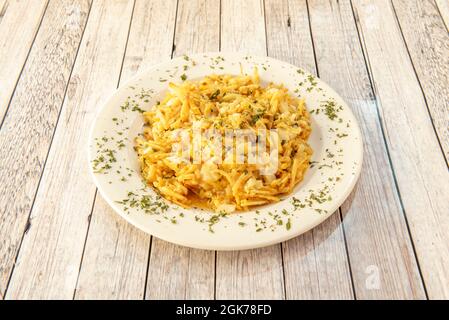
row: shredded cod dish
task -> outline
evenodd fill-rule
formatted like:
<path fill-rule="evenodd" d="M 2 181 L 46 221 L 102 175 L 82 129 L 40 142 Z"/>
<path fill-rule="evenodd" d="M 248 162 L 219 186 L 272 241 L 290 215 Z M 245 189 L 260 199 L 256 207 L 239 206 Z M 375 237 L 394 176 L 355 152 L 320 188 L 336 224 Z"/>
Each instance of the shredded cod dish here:
<path fill-rule="evenodd" d="M 310 164 L 312 150 L 307 141 L 311 132 L 310 118 L 304 100 L 291 95 L 283 85 L 271 83 L 264 86 L 261 82 L 256 68 L 252 75 L 209 75 L 199 80 L 188 80 L 181 83 L 169 83 L 165 97 L 143 114 L 145 125 L 142 134 L 135 139 L 135 147 L 144 181 L 166 199 L 183 207 L 199 207 L 219 212 L 247 211 L 257 206 L 280 201 L 282 197 L 292 192 L 296 185 L 303 180 L 306 171 Z"/>

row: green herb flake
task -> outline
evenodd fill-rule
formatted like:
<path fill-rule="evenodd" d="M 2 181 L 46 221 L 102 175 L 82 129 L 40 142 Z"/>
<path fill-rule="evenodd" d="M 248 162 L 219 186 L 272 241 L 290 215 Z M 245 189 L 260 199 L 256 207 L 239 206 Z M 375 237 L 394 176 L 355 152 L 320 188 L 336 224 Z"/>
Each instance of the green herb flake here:
<path fill-rule="evenodd" d="M 217 98 L 220 93 L 220 91 L 218 88 L 210 97 L 211 101 L 212 100 L 218 99 Z"/>
<path fill-rule="evenodd" d="M 289 218 L 286 224 L 286 230 L 290 230 L 291 228 L 291 222 L 290 218 Z"/>

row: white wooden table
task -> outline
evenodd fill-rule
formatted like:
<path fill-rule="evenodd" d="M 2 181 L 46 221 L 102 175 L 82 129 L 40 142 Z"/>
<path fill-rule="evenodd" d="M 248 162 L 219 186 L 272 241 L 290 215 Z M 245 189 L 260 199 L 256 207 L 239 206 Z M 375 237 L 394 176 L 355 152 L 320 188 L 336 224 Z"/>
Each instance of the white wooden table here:
<path fill-rule="evenodd" d="M 0 0 L 0 299 L 83 299 L 96 298 L 119 299 L 231 299 L 235 298 L 284 299 L 376 299 L 449 299 L 449 34 L 449 4 L 447 0 L 252 0 L 240 1 L 220 0 Z M 358 118 L 364 138 L 364 163 L 360 180 L 354 192 L 339 210 L 324 223 L 302 236 L 281 244 L 261 249 L 236 252 L 201 251 L 176 246 L 145 234 L 128 224 L 112 211 L 98 193 L 88 173 L 86 150 L 88 130 L 98 109 L 115 88 L 139 71 L 168 58 L 186 53 L 220 50 L 266 55 L 295 64 L 314 73 L 335 88 L 350 105 Z"/>

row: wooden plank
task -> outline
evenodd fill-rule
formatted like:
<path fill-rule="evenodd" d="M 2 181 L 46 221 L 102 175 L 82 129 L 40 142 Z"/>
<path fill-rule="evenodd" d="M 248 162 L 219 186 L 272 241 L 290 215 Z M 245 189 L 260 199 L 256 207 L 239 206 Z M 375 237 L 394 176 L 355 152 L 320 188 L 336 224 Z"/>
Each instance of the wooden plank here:
<path fill-rule="evenodd" d="M 211 251 L 190 249 L 172 244 L 153 237 L 149 267 L 146 299 L 212 299 L 214 295 L 215 253 Z M 180 55 L 193 52 L 214 51 L 219 51 L 219 22 L 220 2 L 216 0 L 212 1 L 200 0 L 194 1 L 180 0 L 178 4 L 178 10 L 174 45 L 175 49 L 174 55 Z"/>
<path fill-rule="evenodd" d="M 285 297 L 284 292 L 283 270 L 281 248 L 280 244 L 260 249 L 230 252 L 217 252 L 216 271 L 216 299 L 281 299 Z M 239 51 L 263 56 L 267 54 L 264 18 L 264 7 L 262 1 L 254 0 L 244 2 L 232 0 L 223 0 L 221 4 L 221 51 Z"/>
<path fill-rule="evenodd" d="M 37 32 L 46 8 L 48 0 L 40 0 L 28 2 L 24 1 L 11 0 L 0 4 L 0 106 L 0 124 L 6 112 L 15 87 Z"/>
<path fill-rule="evenodd" d="M 439 11 L 440 15 L 444 22 L 447 30 L 449 30 L 449 1 L 447 0 L 435 0 L 435 2 Z"/>
<path fill-rule="evenodd" d="M 1 22 L 6 12 L 8 4 L 7 0 L 0 0 L 0 25 L 1 23 Z"/>
<path fill-rule="evenodd" d="M 267 34 L 267 47 L 269 55 L 277 59 L 291 63 L 308 71 L 313 74 L 317 74 L 315 62 L 314 51 L 309 25 L 307 4 L 306 0 L 283 0 L 279 1 L 271 0 L 265 0 L 265 15 Z"/>
<path fill-rule="evenodd" d="M 149 68 L 153 65 L 164 60 L 170 59 L 172 51 L 173 37 L 176 12 L 177 0 L 169 0 L 165 1 L 155 0 L 137 0 L 135 6 L 125 59 L 121 77 L 125 81 L 133 76 L 137 73 Z"/>
<path fill-rule="evenodd" d="M 226 51 L 240 51 L 264 56 L 267 55 L 264 15 L 264 8 L 263 1 L 257 0 L 253 0 L 242 2 L 234 0 L 223 0 L 221 4 L 221 50 Z"/>
<path fill-rule="evenodd" d="M 31 214 L 31 225 L 24 237 L 22 245 L 6 296 L 7 299 L 42 298 L 71 299 L 74 295 L 88 224 L 88 218 L 92 209 L 95 187 L 88 172 L 88 163 L 85 151 L 90 127 L 98 108 L 106 97 L 116 88 L 123 58 L 134 1 L 123 0 L 112 1 L 103 0 L 93 2 L 89 18 L 70 81 L 60 117 L 41 182 Z M 36 121 L 36 129 L 41 124 Z"/>
<path fill-rule="evenodd" d="M 97 194 L 91 220 L 77 288 L 75 298 L 80 299 L 142 299 L 144 295 L 151 237 L 131 225 L 114 213 L 101 196 Z M 132 21 L 120 83 L 124 83 L 140 69 L 145 69 L 163 59 L 171 57 L 176 11 L 176 0 L 166 1 L 147 1 L 137 0 L 135 6 Z"/>
<path fill-rule="evenodd" d="M 286 294 L 286 299 L 353 299 L 353 293 L 349 266 L 339 212 L 337 212 L 316 228 L 305 234 L 286 242 L 283 246 L 283 252 Z M 310 32 L 307 5 L 305 0 L 265 0 L 265 6 L 268 52 L 272 57 L 292 63 L 316 75 L 315 61 L 312 41 Z"/>
<path fill-rule="evenodd" d="M 218 51 L 220 44 L 220 0 L 198 0 L 192 1 L 184 0 L 180 0 L 178 4 L 178 13 L 174 46 L 174 56 L 178 56 L 191 53 L 213 51 Z"/>
<path fill-rule="evenodd" d="M 377 109 L 358 36 L 350 1 L 332 1 L 318 0 L 309 2 L 311 25 L 320 75 L 322 79 L 330 84 L 350 105 L 358 120 L 364 140 L 364 162 L 360 179 L 355 189 L 342 207 L 344 227 L 356 295 L 357 299 L 399 299 L 426 298 L 422 285 L 411 242 L 396 189 L 378 116 Z M 380 282 L 375 281 L 378 274 Z"/>
<path fill-rule="evenodd" d="M 1 161 L 0 174 L 2 181 L 0 188 L 0 295 L 4 294 L 24 232 L 27 228 L 27 221 L 51 141 L 76 55 L 86 22 L 90 4 L 86 1 L 63 1 L 50 4 L 47 11 L 12 100 L 0 134 L 0 157 Z M 67 5 L 76 6 L 79 10 L 76 14 L 77 23 L 66 29 L 68 22 L 74 21 L 74 15 L 66 11 Z"/>
<path fill-rule="evenodd" d="M 283 244 L 286 293 L 287 299 L 353 299 L 354 297 L 348 259 L 347 255 L 339 212 L 336 212 L 324 222 L 309 232 Z"/>
<path fill-rule="evenodd" d="M 398 186 L 414 243 L 422 274 L 429 298 L 434 299 L 449 298 L 449 267 L 449 252 L 448 248 L 449 238 L 449 200 L 449 175 L 446 162 L 439 145 L 429 117 L 424 98 L 415 74 L 392 9 L 390 1 L 364 1 L 353 2 L 365 52 L 368 56 L 370 71 L 375 89 L 375 93 L 378 98 L 382 121 Z"/>
<path fill-rule="evenodd" d="M 147 285 L 146 299 L 214 299 L 214 270 L 215 256 L 214 251 L 196 250 L 167 243 L 157 238 L 153 237 Z"/>
<path fill-rule="evenodd" d="M 410 55 L 421 86 L 423 90 L 430 113 L 441 145 L 445 153 L 446 159 L 449 163 L 449 108 L 448 104 L 449 90 L 449 36 L 446 27 L 441 19 L 437 8 L 432 1 L 428 0 L 424 1 L 408 1 L 400 0 L 393 2 L 402 33 L 406 42 L 409 55 Z"/>
<path fill-rule="evenodd" d="M 259 249 L 240 251 L 217 252 L 216 270 L 217 274 L 216 283 L 216 299 L 222 299 L 284 299 L 283 268 L 280 244 Z"/>
<path fill-rule="evenodd" d="M 147 268 L 148 254 L 150 242 L 150 236 L 127 223 L 113 211 L 101 196 L 97 194 L 90 224 L 89 231 L 78 282 L 76 289 L 75 299 L 142 299 L 144 294 L 144 287 Z"/>

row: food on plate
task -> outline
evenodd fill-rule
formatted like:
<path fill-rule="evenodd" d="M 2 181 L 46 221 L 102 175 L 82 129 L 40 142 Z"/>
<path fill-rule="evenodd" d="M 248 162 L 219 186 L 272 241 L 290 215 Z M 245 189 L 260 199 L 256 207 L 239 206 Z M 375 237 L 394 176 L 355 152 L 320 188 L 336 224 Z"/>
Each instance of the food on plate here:
<path fill-rule="evenodd" d="M 256 68 L 253 75 L 210 75 L 198 80 L 179 83 L 169 83 L 166 95 L 148 111 L 143 113 L 145 124 L 143 134 L 136 138 L 135 143 L 143 179 L 166 199 L 183 207 L 199 206 L 219 212 L 245 211 L 257 206 L 279 201 L 282 196 L 291 193 L 295 186 L 303 180 L 306 171 L 310 164 L 312 150 L 307 141 L 311 132 L 310 118 L 304 100 L 291 95 L 283 85 L 271 83 L 266 85 L 262 85 Z"/>

